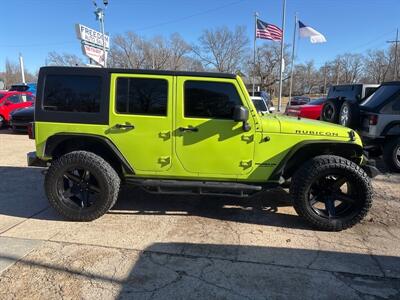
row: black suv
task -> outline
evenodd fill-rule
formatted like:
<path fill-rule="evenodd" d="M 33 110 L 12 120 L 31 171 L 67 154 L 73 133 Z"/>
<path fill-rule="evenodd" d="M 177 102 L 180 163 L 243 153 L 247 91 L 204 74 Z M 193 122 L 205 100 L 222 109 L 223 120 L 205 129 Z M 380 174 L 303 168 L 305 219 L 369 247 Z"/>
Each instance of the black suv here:
<path fill-rule="evenodd" d="M 342 105 L 341 111 L 339 115 L 339 123 L 344 126 L 349 127 L 358 131 L 364 142 L 365 148 L 370 154 L 375 156 L 383 154 L 383 158 L 389 169 L 396 172 L 400 172 L 400 81 L 396 82 L 391 82 L 383 83 L 373 94 L 368 97 L 359 105 L 346 101 Z"/>
<path fill-rule="evenodd" d="M 347 106 L 353 106 L 360 102 L 364 99 L 371 95 L 380 86 L 377 84 L 347 84 L 343 85 L 337 85 L 330 87 L 327 97 L 327 100 L 323 107 L 321 111 L 321 120 L 333 123 L 339 123 L 339 114 L 343 108 L 343 104 L 347 101 Z"/>

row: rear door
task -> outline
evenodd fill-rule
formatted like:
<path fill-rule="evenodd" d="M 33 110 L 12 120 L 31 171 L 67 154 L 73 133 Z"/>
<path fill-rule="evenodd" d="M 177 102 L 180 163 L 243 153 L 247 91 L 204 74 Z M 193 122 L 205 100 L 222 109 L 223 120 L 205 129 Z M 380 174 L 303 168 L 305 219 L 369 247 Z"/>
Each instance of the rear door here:
<path fill-rule="evenodd" d="M 172 145 L 173 91 L 174 76 L 170 76 L 133 74 L 112 74 L 111 78 L 110 127 L 106 134 L 114 143 L 136 171 L 161 172 L 168 170 L 171 166 Z"/>

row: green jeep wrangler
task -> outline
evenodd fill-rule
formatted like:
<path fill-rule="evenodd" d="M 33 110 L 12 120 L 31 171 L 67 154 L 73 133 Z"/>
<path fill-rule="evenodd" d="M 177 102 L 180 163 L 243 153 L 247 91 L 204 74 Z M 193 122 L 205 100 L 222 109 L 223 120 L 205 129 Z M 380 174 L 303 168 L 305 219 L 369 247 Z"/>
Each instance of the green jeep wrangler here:
<path fill-rule="evenodd" d="M 258 114 L 240 77 L 232 74 L 167 71 L 57 67 L 42 67 L 39 72 L 38 89 L 32 134 L 36 142 L 36 151 L 28 154 L 28 165 L 33 166 L 46 166 L 45 190 L 50 203 L 65 218 L 77 221 L 91 221 L 105 214 L 116 203 L 121 184 L 130 184 L 142 187 L 152 193 L 175 194 L 223 195 L 234 197 L 246 197 L 289 182 L 295 211 L 316 228 L 335 231 L 351 227 L 365 217 L 372 203 L 372 189 L 370 179 L 376 173 L 363 156 L 362 141 L 353 130 L 338 125 L 271 114 L 267 115 Z"/>

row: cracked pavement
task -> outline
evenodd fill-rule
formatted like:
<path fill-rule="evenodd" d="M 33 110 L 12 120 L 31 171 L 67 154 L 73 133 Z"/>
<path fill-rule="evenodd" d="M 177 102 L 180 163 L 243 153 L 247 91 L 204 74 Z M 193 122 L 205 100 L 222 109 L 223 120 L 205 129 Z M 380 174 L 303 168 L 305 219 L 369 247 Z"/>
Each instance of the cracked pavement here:
<path fill-rule="evenodd" d="M 116 206 L 102 218 L 89 223 L 65 222 L 49 207 L 43 191 L 43 177 L 40 169 L 26 167 L 25 154 L 35 148 L 33 142 L 24 135 L 13 135 L 0 130 L 0 299 L 113 299 L 117 298 L 152 299 L 191 299 L 197 298 L 244 299 L 400 299 L 400 176 L 386 173 L 374 179 L 374 203 L 370 213 L 362 223 L 348 230 L 337 233 L 314 231 L 294 213 L 287 190 L 279 189 L 267 192 L 250 199 L 235 199 L 223 197 L 200 197 L 151 195 L 137 189 L 124 188 Z"/>

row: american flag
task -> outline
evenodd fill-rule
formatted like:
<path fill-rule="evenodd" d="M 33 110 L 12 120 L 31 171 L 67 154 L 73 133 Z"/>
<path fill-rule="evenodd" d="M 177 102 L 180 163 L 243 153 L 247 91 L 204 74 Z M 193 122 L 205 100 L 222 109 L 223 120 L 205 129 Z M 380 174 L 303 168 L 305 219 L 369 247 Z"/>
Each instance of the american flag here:
<path fill-rule="evenodd" d="M 256 34 L 256 38 L 266 39 L 271 40 L 277 41 L 282 40 L 282 30 L 278 27 L 272 24 L 267 23 L 257 19 Z"/>

